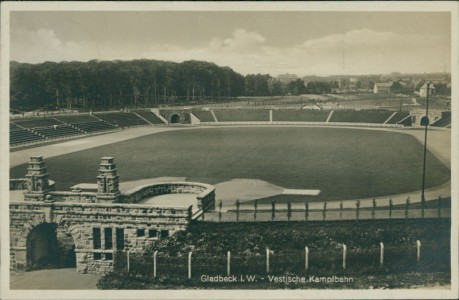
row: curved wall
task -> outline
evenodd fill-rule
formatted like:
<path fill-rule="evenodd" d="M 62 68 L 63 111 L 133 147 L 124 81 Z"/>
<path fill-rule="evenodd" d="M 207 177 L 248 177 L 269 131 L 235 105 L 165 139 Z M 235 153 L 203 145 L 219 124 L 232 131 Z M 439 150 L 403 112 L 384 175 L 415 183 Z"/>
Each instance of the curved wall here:
<path fill-rule="evenodd" d="M 149 197 L 167 194 L 195 194 L 197 199 L 198 206 L 197 209 L 205 211 L 215 209 L 215 187 L 211 185 L 202 183 L 192 182 L 162 182 L 160 183 L 153 183 L 136 187 L 120 195 L 120 202 L 127 203 L 139 203 L 141 200 Z"/>

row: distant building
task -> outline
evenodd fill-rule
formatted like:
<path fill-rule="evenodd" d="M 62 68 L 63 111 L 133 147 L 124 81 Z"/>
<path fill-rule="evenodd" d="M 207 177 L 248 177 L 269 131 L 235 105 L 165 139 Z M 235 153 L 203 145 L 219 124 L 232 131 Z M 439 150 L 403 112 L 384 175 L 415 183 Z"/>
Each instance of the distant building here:
<path fill-rule="evenodd" d="M 350 90 L 354 90 L 357 89 L 358 81 L 359 80 L 355 77 L 351 77 L 350 79 L 349 77 L 349 88 Z"/>
<path fill-rule="evenodd" d="M 287 73 L 285 74 L 279 74 L 277 77 L 277 79 L 281 82 L 285 84 L 287 84 L 300 78 L 295 74 L 291 74 Z"/>
<path fill-rule="evenodd" d="M 388 83 L 375 83 L 374 85 L 373 92 L 376 94 L 387 94 L 391 92 L 392 81 Z"/>
<path fill-rule="evenodd" d="M 427 95 L 427 83 L 426 83 L 420 88 L 419 95 L 422 97 L 426 97 Z M 435 88 L 433 84 L 431 83 L 429 87 L 430 90 L 429 95 L 434 95 L 435 93 Z"/>
<path fill-rule="evenodd" d="M 338 84 L 339 88 L 343 90 L 344 89 L 348 88 L 349 86 L 349 80 L 347 79 L 338 79 Z"/>

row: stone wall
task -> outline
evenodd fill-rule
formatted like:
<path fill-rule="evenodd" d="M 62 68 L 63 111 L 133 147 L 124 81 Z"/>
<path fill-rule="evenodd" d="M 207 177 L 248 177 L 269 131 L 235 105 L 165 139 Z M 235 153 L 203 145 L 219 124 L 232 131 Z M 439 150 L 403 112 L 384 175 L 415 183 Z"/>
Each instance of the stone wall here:
<path fill-rule="evenodd" d="M 215 189 L 213 189 L 213 190 L 207 193 L 201 193 L 201 194 L 197 196 L 198 202 L 198 208 L 204 212 L 210 210 L 215 210 Z"/>
<path fill-rule="evenodd" d="M 97 201 L 97 193 L 90 192 L 72 191 L 54 191 L 56 192 L 51 192 L 47 194 L 50 195 L 49 199 L 56 202 L 62 202 L 83 203 L 96 203 Z"/>
<path fill-rule="evenodd" d="M 34 264 L 41 265 L 40 259 L 59 265 L 64 265 L 70 262 L 76 266 L 78 272 L 85 273 L 101 274 L 112 270 L 116 251 L 127 251 L 142 252 L 153 245 L 158 239 L 166 238 L 178 231 L 185 230 L 190 221 L 201 213 L 215 207 L 215 187 L 206 184 L 189 182 L 155 183 L 137 187 L 121 195 L 118 188 L 118 177 L 112 157 L 103 157 L 99 170 L 97 193 L 78 190 L 66 191 L 55 191 L 53 182 L 49 180 L 45 162 L 41 156 L 32 156 L 25 179 L 10 180 L 10 190 L 19 189 L 28 189 L 24 196 L 24 202 L 10 202 L 10 269 L 30 269 Z M 144 198 L 172 193 L 177 194 L 196 194 L 197 203 L 196 207 L 184 205 L 163 207 L 137 204 Z"/>
<path fill-rule="evenodd" d="M 9 182 L 9 189 L 10 191 L 15 190 L 27 190 L 28 180 L 27 178 L 20 178 L 18 179 L 10 179 Z"/>
<path fill-rule="evenodd" d="M 196 194 L 198 205 L 195 209 L 211 210 L 215 208 L 215 187 L 204 183 L 188 182 L 174 182 L 170 183 L 154 183 L 136 187 L 120 195 L 118 203 L 138 203 L 145 198 L 167 194 Z M 83 192 L 79 190 L 74 190 L 72 191 L 53 191 L 46 193 L 46 199 L 55 202 L 84 203 L 100 203 L 99 194 L 92 192 Z M 10 179 L 10 190 L 21 190 L 27 188 L 27 179 Z M 54 182 L 50 182 L 54 187 Z"/>
<path fill-rule="evenodd" d="M 58 242 L 68 236 L 72 237 L 75 247 L 77 271 L 83 273 L 103 274 L 113 269 L 114 251 L 129 251 L 141 252 L 161 238 L 165 238 L 180 230 L 185 230 L 191 218 L 191 208 L 165 208 L 133 204 L 110 204 L 49 202 L 18 202 L 10 204 L 10 269 L 26 269 L 28 265 L 27 257 L 28 245 L 27 239 L 32 229 L 45 222 L 57 224 L 57 232 Z M 70 246 L 67 238 L 63 243 L 67 250 Z M 95 230 L 99 232 L 98 238 L 95 237 Z"/>
<path fill-rule="evenodd" d="M 27 190 L 28 186 L 28 183 L 29 179 L 25 178 L 19 178 L 17 179 L 10 179 L 9 182 L 9 189 L 10 191 L 15 190 Z M 54 190 L 55 186 L 55 182 L 53 180 L 49 180 L 49 185 L 50 189 Z"/>
<path fill-rule="evenodd" d="M 195 210 L 210 210 L 215 208 L 215 187 L 204 183 L 188 182 L 174 182 L 170 183 L 154 183 L 137 187 L 121 194 L 120 201 L 124 203 L 138 203 L 144 198 L 166 194 L 196 194 L 198 202 L 198 206 Z"/>
<path fill-rule="evenodd" d="M 173 121 L 173 116 L 175 115 L 179 117 L 178 124 L 189 124 L 191 123 L 190 110 L 184 109 L 160 109 L 160 114 L 163 118 L 167 120 L 169 124 L 175 123 Z"/>

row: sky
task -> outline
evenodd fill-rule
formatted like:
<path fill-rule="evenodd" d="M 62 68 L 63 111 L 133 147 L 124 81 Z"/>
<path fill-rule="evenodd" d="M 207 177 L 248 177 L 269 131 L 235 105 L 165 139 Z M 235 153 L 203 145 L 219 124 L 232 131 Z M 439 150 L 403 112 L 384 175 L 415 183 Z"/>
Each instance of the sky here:
<path fill-rule="evenodd" d="M 188 60 L 203 60 L 230 67 L 241 74 L 269 73 L 273 76 L 287 73 L 301 75 L 344 75 L 385 74 L 393 72 L 412 73 L 451 71 L 451 26 L 450 13 L 444 12 L 247 12 L 186 12 L 182 11 L 168 12 L 81 12 L 12 11 L 10 17 L 10 60 L 31 63 L 51 61 L 127 60 L 144 58 L 180 62 Z"/>

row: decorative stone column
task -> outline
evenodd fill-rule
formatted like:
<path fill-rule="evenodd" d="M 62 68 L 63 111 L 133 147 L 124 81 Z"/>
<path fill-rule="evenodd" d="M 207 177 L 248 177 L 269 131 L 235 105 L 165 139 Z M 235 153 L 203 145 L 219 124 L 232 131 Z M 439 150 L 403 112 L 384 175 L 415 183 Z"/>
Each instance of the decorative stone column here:
<path fill-rule="evenodd" d="M 46 197 L 47 193 L 53 190 L 49 183 L 49 174 L 47 170 L 46 164 L 42 156 L 35 155 L 30 157 L 29 165 L 27 170 L 28 172 L 25 176 L 27 179 L 27 191 L 24 195 L 24 201 L 44 201 Z"/>
<path fill-rule="evenodd" d="M 117 170 L 116 165 L 113 157 L 102 157 L 101 162 L 99 166 L 99 174 L 97 177 L 98 192 L 97 193 L 97 202 L 116 202 L 119 198 L 120 194 L 119 187 L 119 175 L 117 175 Z"/>

